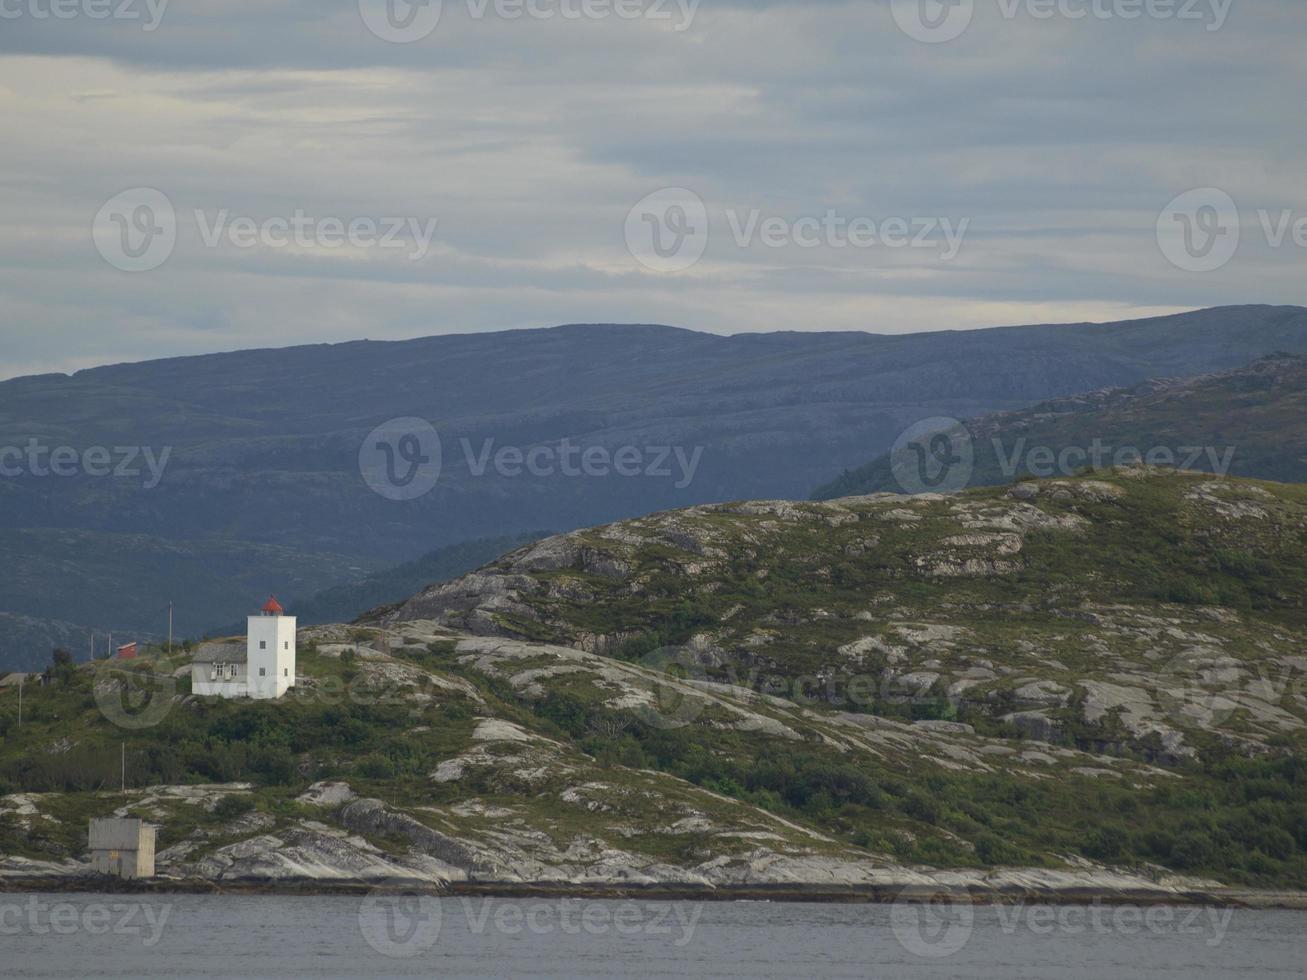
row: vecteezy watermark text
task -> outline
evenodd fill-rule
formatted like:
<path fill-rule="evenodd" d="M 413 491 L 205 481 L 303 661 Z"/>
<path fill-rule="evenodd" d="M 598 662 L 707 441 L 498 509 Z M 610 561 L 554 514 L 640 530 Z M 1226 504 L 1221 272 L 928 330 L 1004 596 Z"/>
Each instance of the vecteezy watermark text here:
<path fill-rule="evenodd" d="M 501 478 L 633 478 L 670 479 L 677 490 L 690 487 L 701 464 L 705 448 L 668 445 L 583 445 L 566 437 L 556 444 L 530 446 L 500 445 L 494 437 L 475 441 L 465 437 L 458 440 L 463 464 L 471 478 L 482 478 L 492 473 Z M 389 420 L 368 434 L 359 450 L 359 470 L 365 482 L 377 493 L 391 500 L 413 500 L 430 492 L 435 487 L 445 466 L 442 440 L 433 426 L 421 418 L 412 417 Z"/>
<path fill-rule="evenodd" d="M 375 951 L 392 958 L 415 958 L 435 949 L 448 919 L 457 914 L 463 921 L 460 931 L 476 935 L 528 936 L 655 937 L 679 949 L 690 945 L 703 912 L 702 903 L 641 901 L 535 900 L 501 900 L 496 898 L 444 900 L 429 895 L 406 893 L 401 886 L 381 887 L 368 894 L 359 910 L 360 933 Z"/>
<path fill-rule="evenodd" d="M 372 249 L 403 252 L 409 261 L 421 261 L 430 253 L 440 219 L 408 216 L 312 216 L 299 207 L 290 214 L 258 217 L 233 213 L 230 209 L 207 210 L 196 208 L 192 214 L 200 245 L 212 249 L 226 246 L 245 251 L 258 248 L 311 250 Z M 119 193 L 105 203 L 93 221 L 92 237 L 97 250 L 111 266 L 126 272 L 146 272 L 159 268 L 173 255 L 179 236 L 178 213 L 169 197 L 155 188 L 137 188 Z"/>
<path fill-rule="evenodd" d="M 1175 21 L 1201 24 L 1209 32 L 1219 31 L 1226 23 L 1234 0 L 991 0 L 998 13 L 1007 22 L 1024 18 L 1038 22 L 1058 19 L 1071 22 L 1116 20 L 1123 21 Z M 890 0 L 891 14 L 901 31 L 915 40 L 935 44 L 956 40 L 968 30 L 985 0 Z"/>
<path fill-rule="evenodd" d="M 291 216 L 260 219 L 248 216 L 233 216 L 226 208 L 210 214 L 198 209 L 193 213 L 205 247 L 216 248 L 225 240 L 234 247 L 242 249 L 295 247 L 336 249 L 346 246 L 357 248 L 406 249 L 410 260 L 418 261 L 428 255 L 437 230 L 439 219 L 420 219 L 413 217 L 358 217 L 347 219 L 332 217 L 318 218 L 309 216 L 301 209 L 295 210 Z"/>
<path fill-rule="evenodd" d="M 159 453 L 149 446 L 95 446 L 79 449 L 68 446 L 51 447 L 33 437 L 24 445 L 0 446 L 0 478 L 43 477 L 70 478 L 84 476 L 95 478 L 142 479 L 143 489 L 154 489 L 162 482 L 173 448 L 165 446 Z"/>
<path fill-rule="evenodd" d="M 766 213 L 760 208 L 723 210 L 725 226 L 735 248 L 800 249 L 914 249 L 935 251 L 941 261 L 951 261 L 959 255 L 970 226 L 970 218 L 955 219 L 940 216 L 888 217 L 843 214 L 830 208 L 820 215 L 792 216 Z M 629 252 L 640 264 L 655 272 L 679 272 L 691 268 L 703 257 L 713 232 L 707 206 L 698 194 L 686 188 L 672 187 L 659 189 L 643 198 L 629 210 L 623 231 Z"/>
<path fill-rule="evenodd" d="M 1026 439 L 1020 438 L 1008 449 L 1000 438 L 994 437 L 991 443 L 1003 477 L 1012 478 L 1023 472 L 1038 478 L 1075 475 L 1087 467 L 1097 472 L 1112 467 L 1145 465 L 1190 470 L 1206 463 L 1205 470 L 1219 476 L 1228 476 L 1236 453 L 1236 447 L 1186 446 L 1182 447 L 1156 446 L 1144 448 L 1133 446 L 1111 447 L 1097 437 L 1087 446 L 1029 446 Z"/>
<path fill-rule="evenodd" d="M 494 19 L 506 21 L 643 21 L 668 24 L 677 32 L 684 32 L 691 27 L 702 0 L 464 0 L 467 16 L 474 21 Z M 367 29 L 379 39 L 392 43 L 407 44 L 424 40 L 436 30 L 444 12 L 445 0 L 358 0 L 360 14 Z"/>
<path fill-rule="evenodd" d="M 153 32 L 159 27 L 171 0 L 0 0 L 0 20 L 30 19 L 35 21 L 72 20 L 81 17 L 91 20 L 141 21 L 144 32 Z"/>
<path fill-rule="evenodd" d="M 471 475 L 479 477 L 491 469 L 501 477 L 512 478 L 524 475 L 545 478 L 554 476 L 603 478 L 610 477 L 675 479 L 675 489 L 685 489 L 691 484 L 702 460 L 704 446 L 695 447 L 691 450 L 678 446 L 622 446 L 613 450 L 599 445 L 582 446 L 565 439 L 557 446 L 536 446 L 526 450 L 516 446 L 496 447 L 494 439 L 483 440 L 475 448 L 471 440 L 459 439 Z"/>
<path fill-rule="evenodd" d="M 1211 949 L 1223 943 L 1235 911 L 1231 908 L 1154 905 L 1106 904 L 1100 899 L 1085 905 L 1030 904 L 1023 901 L 977 908 L 969 896 L 950 892 L 935 896 L 917 894 L 917 890 L 907 890 L 891 905 L 891 927 L 896 939 L 909 954 L 927 959 L 943 959 L 963 951 L 976 931 L 976 919 L 995 917 L 1000 934 L 1010 937 L 1024 931 L 1034 936 L 1063 936 L 1128 937 L 1144 935 L 1186 937 Z"/>
<path fill-rule="evenodd" d="M 1235 446 L 1114 446 L 1097 436 L 1085 445 L 1033 445 L 1025 436 L 1007 444 L 1002 437 L 993 436 L 989 446 L 999 474 L 1009 480 L 1025 474 L 1039 479 L 1057 476 L 1072 477 L 1088 469 L 1095 472 L 1117 467 L 1143 465 L 1205 471 L 1221 477 L 1230 474 L 1237 450 Z M 962 421 L 941 416 L 914 423 L 898 437 L 889 454 L 890 469 L 899 489 L 908 494 L 959 492 L 969 486 L 978 462 L 974 435 Z"/>
<path fill-rule="evenodd" d="M 173 907 L 170 903 L 153 904 L 141 902 L 101 903 L 48 902 L 32 894 L 24 900 L 13 899 L 0 901 L 0 936 L 69 936 L 79 934 L 95 936 L 142 936 L 142 946 L 153 949 L 160 941 Z"/>

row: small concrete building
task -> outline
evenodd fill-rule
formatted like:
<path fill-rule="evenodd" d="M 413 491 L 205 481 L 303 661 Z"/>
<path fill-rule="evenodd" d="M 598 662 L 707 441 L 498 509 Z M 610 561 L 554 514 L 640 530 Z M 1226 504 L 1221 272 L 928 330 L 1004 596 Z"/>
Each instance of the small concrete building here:
<path fill-rule="evenodd" d="M 203 644 L 194 656 L 192 664 L 192 692 L 197 695 L 231 698 L 278 699 L 296 684 L 296 617 L 286 615 L 282 606 L 273 597 L 262 608 L 259 615 L 248 617 L 246 642 L 220 641 Z"/>
<path fill-rule="evenodd" d="M 139 819 L 105 818 L 90 820 L 89 837 L 92 866 L 96 872 L 128 879 L 149 878 L 155 875 L 155 856 L 156 828 Z"/>

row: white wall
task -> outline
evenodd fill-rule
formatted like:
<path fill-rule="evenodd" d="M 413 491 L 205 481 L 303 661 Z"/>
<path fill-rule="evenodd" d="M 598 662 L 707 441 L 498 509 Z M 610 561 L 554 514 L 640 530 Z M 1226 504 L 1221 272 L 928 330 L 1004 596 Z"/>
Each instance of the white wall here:
<path fill-rule="evenodd" d="M 289 616 L 260 616 L 250 616 L 247 621 L 248 645 L 248 693 L 254 699 L 276 699 L 296 684 L 296 618 Z"/>
<path fill-rule="evenodd" d="M 244 697 L 248 695 L 248 689 L 244 672 L 244 665 L 238 665 L 237 678 L 224 677 L 216 681 L 212 680 L 212 664 L 192 664 L 192 693 L 201 696 L 218 696 L 228 698 Z"/>

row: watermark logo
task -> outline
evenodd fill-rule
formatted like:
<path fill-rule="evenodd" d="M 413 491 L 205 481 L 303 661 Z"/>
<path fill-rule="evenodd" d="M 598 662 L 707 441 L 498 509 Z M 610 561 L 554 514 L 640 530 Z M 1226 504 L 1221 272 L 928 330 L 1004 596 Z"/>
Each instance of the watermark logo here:
<path fill-rule="evenodd" d="M 370 32 L 383 41 L 400 44 L 408 44 L 424 40 L 436 30 L 443 13 L 443 0 L 359 0 L 359 9 L 363 22 Z"/>
<path fill-rule="evenodd" d="M 442 469 L 442 447 L 439 435 L 430 422 L 414 417 L 391 419 L 377 427 L 365 439 L 359 451 L 359 470 L 364 480 L 373 491 L 389 500 L 402 501 L 414 500 L 427 494 L 437 485 Z"/>
<path fill-rule="evenodd" d="M 942 261 L 951 261 L 958 256 L 971 224 L 970 217 L 956 221 L 947 217 L 893 217 L 847 216 L 829 208 L 822 215 L 792 216 L 764 213 L 762 209 L 724 208 L 725 226 L 736 249 L 801 249 L 926 249 L 938 252 Z M 659 273 L 681 272 L 694 266 L 703 258 L 712 235 L 712 222 L 703 199 L 686 188 L 665 188 L 643 198 L 629 211 L 624 229 L 628 251 L 644 267 Z"/>
<path fill-rule="evenodd" d="M 1200 938 L 1208 949 L 1221 945 L 1227 933 L 1234 913 L 1232 908 L 1118 905 L 1109 905 L 1097 899 L 1084 905 L 1029 904 L 1023 901 L 986 906 L 986 915 L 994 915 L 1000 936 L 1011 936 L 1024 932 L 1037 937 L 1060 936 L 1124 937 L 1142 935 Z M 900 945 L 913 956 L 938 960 L 959 954 L 967 945 L 975 932 L 976 909 L 967 895 L 951 891 L 923 897 L 916 888 L 903 891 L 891 907 L 891 928 Z"/>
<path fill-rule="evenodd" d="M 1223 267 L 1234 257 L 1240 244 L 1241 230 L 1238 208 L 1232 197 L 1223 190 L 1208 187 L 1190 190 L 1174 198 L 1162 212 L 1157 221 L 1157 239 L 1163 254 L 1171 264 L 1184 271 L 1196 273 L 1212 272 Z"/>
<path fill-rule="evenodd" d="M 152 33 L 159 27 L 171 0 L 0 0 L 0 20 L 30 19 L 36 21 L 85 19 L 94 20 L 141 21 L 143 32 Z"/>
<path fill-rule="evenodd" d="M 377 952 L 387 957 L 406 959 L 420 956 L 435 947 L 439 940 L 442 927 L 442 908 L 438 898 L 405 889 L 401 886 L 383 886 L 368 893 L 359 909 L 358 918 L 360 930 L 366 942 Z"/>
<path fill-rule="evenodd" d="M 359 911 L 360 930 L 370 947 L 390 958 L 415 958 L 435 948 L 440 941 L 443 917 L 460 916 L 467 935 L 531 936 L 654 937 L 679 949 L 687 947 L 693 940 L 703 909 L 702 903 L 673 902 L 597 901 L 570 899 L 548 900 L 501 900 L 496 898 L 445 900 L 418 893 L 402 884 L 376 889 L 366 897 Z"/>
<path fill-rule="evenodd" d="M 1211 656 L 1200 651 L 1188 651 L 1171 659 L 1159 673 L 1157 688 L 1158 702 L 1171 718 L 1179 723 L 1212 729 L 1223 726 L 1241 706 L 1220 692 L 1222 678 L 1220 666 L 1213 663 Z"/>
<path fill-rule="evenodd" d="M 643 198 L 628 213 L 625 226 L 625 238 L 629 253 L 642 265 L 654 272 L 671 273 L 684 271 L 696 265 L 705 253 L 709 239 L 709 221 L 706 206 L 698 194 L 685 188 L 673 187 L 659 190 Z"/>
<path fill-rule="evenodd" d="M 101 713 L 108 721 L 120 728 L 134 731 L 154 727 L 164 720 L 174 705 L 178 687 L 176 678 L 172 676 L 173 665 L 164 660 L 135 669 L 123 668 L 112 662 L 98 666 L 93 682 L 94 698 Z"/>
<path fill-rule="evenodd" d="M 691 486 L 704 455 L 705 447 L 623 445 L 614 449 L 598 445 L 583 446 L 566 437 L 557 444 L 532 446 L 498 445 L 494 438 L 481 439 L 479 443 L 465 437 L 458 440 L 462 463 L 470 477 L 481 478 L 491 473 L 503 479 L 529 478 L 641 478 L 674 480 L 674 489 L 683 490 Z M 369 434 L 359 451 L 359 470 L 368 486 L 382 496 L 392 500 L 414 500 L 434 490 L 443 470 L 442 441 L 436 430 L 424 419 L 408 417 L 387 421 Z"/>
<path fill-rule="evenodd" d="M 1254 228 L 1250 221 L 1245 227 L 1236 201 L 1226 192 L 1217 188 L 1198 188 L 1179 195 L 1162 211 L 1157 224 L 1157 239 L 1163 255 L 1175 266 L 1183 271 L 1199 273 L 1216 271 L 1229 263 L 1235 256 L 1242 242 Z M 1307 250 L 1307 216 L 1290 209 L 1275 211 L 1258 208 L 1256 228 L 1268 248 L 1279 250 L 1289 244 Z"/>
<path fill-rule="evenodd" d="M 1254 709 L 1258 702 L 1278 706 L 1287 699 L 1301 700 L 1307 697 L 1307 675 L 1294 660 L 1266 661 L 1252 665 L 1211 650 L 1194 648 L 1176 655 L 1160 670 L 1156 687 L 1157 701 L 1174 723 L 1211 730 L 1225 726 L 1241 709 Z"/>
<path fill-rule="evenodd" d="M 1060 20 L 1074 23 L 1089 20 L 1105 21 L 1114 20 L 1126 21 L 1147 20 L 1202 23 L 1208 32 L 1219 31 L 1225 24 L 1235 0 L 994 0 L 998 16 L 1006 22 L 1024 18 L 1037 22 Z M 971 27 L 977 8 L 976 0 L 890 0 L 891 12 L 900 30 L 915 41 L 934 44 L 957 40 Z"/>
<path fill-rule="evenodd" d="M 92 233 L 94 244 L 101 255 L 110 265 L 124 272 L 138 273 L 151 271 L 160 267 L 171 257 L 177 241 L 177 219 L 175 210 L 169 198 L 159 190 L 151 188 L 136 188 L 121 192 L 105 203 L 94 219 Z"/>
<path fill-rule="evenodd" d="M 922 958 L 939 959 L 954 955 L 967 945 L 972 935 L 975 915 L 974 905 L 968 900 L 946 893 L 924 897 L 905 891 L 896 898 L 890 909 L 891 928 L 896 939 L 907 952 Z"/>
<path fill-rule="evenodd" d="M 707 697 L 693 689 L 693 682 L 707 680 L 706 671 L 692 651 L 684 647 L 674 646 L 654 650 L 640 659 L 638 665 L 655 674 L 650 692 L 651 700 L 637 709 L 636 713 L 640 720 L 649 726 L 665 730 L 681 728 L 691 724 L 699 718 L 707 705 Z"/>
<path fill-rule="evenodd" d="M 971 24 L 975 11 L 975 0 L 891 0 L 891 11 L 894 19 L 901 31 L 911 38 L 920 42 L 933 44 L 949 42 L 961 36 Z"/>
<path fill-rule="evenodd" d="M 259 248 L 337 251 L 343 248 L 405 251 L 407 260 L 417 262 L 429 256 L 440 219 L 397 216 L 317 217 L 298 209 L 288 215 L 265 217 L 235 214 L 225 208 L 210 212 L 199 208 L 187 213 L 202 247 L 214 249 L 225 245 L 242 251 Z M 103 206 L 93 222 L 92 237 L 101 256 L 114 267 L 126 272 L 153 272 L 170 259 L 178 243 L 179 217 L 169 197 L 156 189 L 140 188 L 119 193 Z"/>
<path fill-rule="evenodd" d="M 936 417 L 923 420 L 911 426 L 898 437 L 890 452 L 890 466 L 895 479 L 904 492 L 911 495 L 926 493 L 956 493 L 967 486 L 974 471 L 974 444 L 970 433 L 961 421 L 946 417 Z"/>

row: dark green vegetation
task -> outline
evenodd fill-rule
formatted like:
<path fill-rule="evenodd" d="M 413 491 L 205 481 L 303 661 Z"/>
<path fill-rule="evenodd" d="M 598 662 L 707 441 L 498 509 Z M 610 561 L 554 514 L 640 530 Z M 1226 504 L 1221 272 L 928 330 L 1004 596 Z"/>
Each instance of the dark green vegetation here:
<path fill-rule="evenodd" d="M 0 384 L 0 448 L 28 446 L 172 449 L 162 482 L 148 490 L 140 477 L 0 477 L 0 515 L 8 568 L 0 583 L 0 664 L 32 663 L 58 642 L 83 651 L 87 629 L 160 633 L 160 609 L 175 601 L 178 635 L 198 636 L 236 620 L 269 591 L 289 598 L 352 582 L 379 568 L 423 554 L 435 546 L 551 528 L 571 528 L 701 501 L 796 495 L 887 448 L 904 425 L 928 414 L 969 417 L 1109 385 L 1135 384 L 1150 377 L 1230 369 L 1277 350 L 1307 351 L 1307 313 L 1298 308 L 1240 307 L 1120 324 L 1033 327 L 906 336 L 804 333 L 720 337 L 663 327 L 576 326 L 557 329 L 243 352 L 96 368 L 73 375 L 16 379 Z M 380 423 L 408 415 L 430 420 L 444 439 L 443 469 L 436 490 L 418 500 L 398 503 L 374 494 L 359 476 L 358 455 L 366 435 Z M 643 453 L 642 478 L 474 475 L 467 459 L 505 447 L 556 446 L 566 438 L 575 446 L 635 447 Z M 690 483 L 660 446 L 704 451 Z M 226 571 L 237 553 L 246 560 L 239 575 Z"/>
<path fill-rule="evenodd" d="M 1180 381 L 1152 381 L 1136 387 L 1112 389 L 1047 402 L 1024 410 L 982 417 L 966 423 L 975 452 L 975 467 L 970 486 L 1000 485 L 1022 477 L 1055 475 L 1064 458 L 1072 472 L 1087 467 L 1106 468 L 1152 455 L 1152 462 L 1202 471 L 1288 482 L 1307 482 L 1307 358 L 1278 354 L 1236 371 Z M 812 498 L 820 500 L 880 492 L 902 492 L 888 453 L 815 490 Z"/>
<path fill-rule="evenodd" d="M 565 566 L 534 573 L 542 583 L 577 582 L 579 590 L 548 588 L 520 595 L 534 614 L 499 617 L 505 631 L 540 641 L 574 643 L 586 635 L 615 638 L 614 653 L 633 658 L 709 629 L 716 644 L 742 644 L 757 636 L 749 662 L 795 676 L 824 666 L 834 646 L 856 639 L 849 631 L 879 633 L 885 619 L 946 618 L 1004 649 L 1093 625 L 1092 613 L 1067 615 L 1085 605 L 1175 603 L 1180 612 L 1218 605 L 1255 614 L 1255 622 L 1300 630 L 1307 626 L 1307 486 L 1217 480 L 1162 471 L 1136 476 L 1129 472 L 971 492 L 963 496 L 835 503 L 833 511 L 802 504 L 742 504 L 657 515 L 620 525 L 635 541 L 616 541 L 605 528 L 574 532 L 559 549 Z M 633 569 L 620 577 L 587 569 L 607 557 Z M 400 611 L 401 619 L 427 616 L 427 597 L 417 596 Z M 502 573 L 519 572 L 517 552 L 489 566 Z M 1071 637 L 1060 654 L 1077 660 Z M 850 623 L 862 611 L 870 626 Z"/>
<path fill-rule="evenodd" d="M 642 770 L 661 772 L 663 805 L 671 806 L 680 780 L 830 835 L 843 847 L 863 848 L 897 861 L 946 867 L 1061 866 L 1068 855 L 1133 869 L 1149 863 L 1233 882 L 1279 887 L 1307 885 L 1307 765 L 1285 745 L 1251 759 L 1224 748 L 1172 768 L 1172 777 L 1147 777 L 1142 752 L 1124 748 L 1117 755 L 1129 779 L 1093 778 L 1064 769 L 1034 777 L 1024 771 L 966 772 L 940 769 L 924 759 L 839 751 L 813 726 L 799 741 L 728 728 L 715 710 L 679 728 L 660 727 L 639 711 L 606 708 L 604 691 L 583 676 L 556 681 L 545 694 L 529 698 L 499 676 L 470 667 L 449 642 L 399 651 L 400 661 L 469 683 L 477 698 L 447 693 L 433 705 L 416 704 L 405 685 L 375 680 L 360 661 L 302 652 L 303 689 L 277 704 L 185 699 L 152 728 L 129 732 L 107 724 L 92 689 L 112 666 L 62 671 L 50 686 L 28 689 L 22 729 L 17 728 L 14 697 L 0 695 L 0 793 L 40 793 L 39 810 L 54 820 L 0 818 L 0 852 L 49 859 L 83 853 L 85 820 L 118 806 L 120 746 L 126 744 L 129 787 L 249 781 L 255 791 L 223 797 L 212 810 L 194 805 L 168 805 L 159 840 L 163 849 L 202 833 L 210 850 L 240 840 L 239 819 L 257 811 L 282 825 L 323 815 L 295 799 L 311 782 L 331 777 L 400 807 L 446 807 L 470 801 L 515 810 L 563 842 L 580 832 L 605 834 L 604 820 L 558 802 L 561 794 L 581 780 L 601 781 L 612 803 L 647 786 L 635 778 Z M 560 745 L 567 767 L 542 781 L 524 779 L 506 753 L 507 768 L 479 767 L 455 783 L 434 784 L 429 775 L 441 762 L 467 750 L 476 721 L 489 716 L 510 722 Z M 652 833 L 614 838 L 662 860 L 693 860 L 707 842 Z M 733 811 L 709 797 L 693 801 L 713 819 L 727 825 Z M 126 667 L 141 688 L 159 689 L 148 662 Z M 638 819 L 658 821 L 662 810 L 642 803 Z M 1047 750 L 1012 733 L 1018 750 Z M 382 836 L 373 839 L 385 850 L 402 844 Z"/>
<path fill-rule="evenodd" d="M 596 734 L 591 713 L 562 699 L 549 699 L 538 709 L 602 760 L 635 768 L 653 768 L 797 820 L 806 821 L 857 845 L 910 862 L 943 867 L 1058 866 L 1057 855 L 1075 854 L 1112 865 L 1134 867 L 1149 863 L 1237 882 L 1307 886 L 1307 759 L 1290 753 L 1250 760 L 1224 751 L 1184 769 L 1184 784 L 1163 783 L 1143 789 L 1116 781 L 1073 776 L 1049 782 L 997 775 L 913 771 L 880 764 L 853 763 L 820 746 L 782 747 L 752 735 L 715 735 L 710 742 L 695 728 L 664 730 L 622 718 L 628 727 L 617 742 Z"/>

